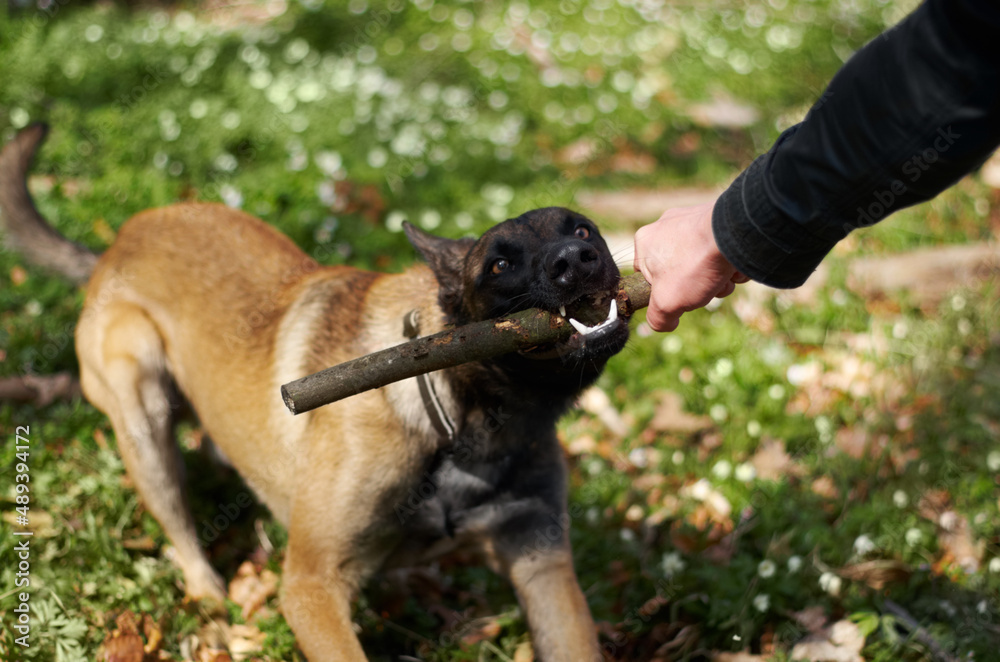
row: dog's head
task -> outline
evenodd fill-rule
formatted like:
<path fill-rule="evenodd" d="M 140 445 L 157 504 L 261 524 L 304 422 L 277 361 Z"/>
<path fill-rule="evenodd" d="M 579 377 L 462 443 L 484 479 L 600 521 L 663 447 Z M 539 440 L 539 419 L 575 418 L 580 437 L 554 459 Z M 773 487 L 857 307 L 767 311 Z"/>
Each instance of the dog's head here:
<path fill-rule="evenodd" d="M 577 316 L 593 325 L 583 326 L 564 343 L 521 353 L 521 358 L 547 362 L 555 359 L 564 365 L 586 363 L 599 371 L 605 360 L 622 349 L 628 338 L 628 320 L 622 317 L 613 320 L 610 313 L 620 274 L 606 244 L 594 223 L 580 214 L 563 208 L 550 207 L 530 211 L 496 225 L 477 240 L 467 239 L 454 240 L 432 236 L 407 223 L 406 232 L 411 242 L 430 265 L 439 283 L 439 302 L 450 323 L 463 324 L 502 316 L 525 309 L 537 307 L 570 319 Z M 596 307 L 609 317 L 603 322 L 591 318 Z"/>

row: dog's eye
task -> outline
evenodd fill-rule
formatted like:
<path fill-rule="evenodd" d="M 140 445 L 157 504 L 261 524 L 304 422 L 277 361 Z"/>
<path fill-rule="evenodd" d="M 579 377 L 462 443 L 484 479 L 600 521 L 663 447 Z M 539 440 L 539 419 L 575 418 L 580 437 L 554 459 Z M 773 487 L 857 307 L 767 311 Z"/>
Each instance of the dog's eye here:
<path fill-rule="evenodd" d="M 494 261 L 491 267 L 491 272 L 494 274 L 499 274 L 505 271 L 510 267 L 510 263 L 505 259 L 500 258 Z"/>
<path fill-rule="evenodd" d="M 589 229 L 585 226 L 581 225 L 576 227 L 574 234 L 577 237 L 581 239 L 588 239 L 591 233 Z"/>

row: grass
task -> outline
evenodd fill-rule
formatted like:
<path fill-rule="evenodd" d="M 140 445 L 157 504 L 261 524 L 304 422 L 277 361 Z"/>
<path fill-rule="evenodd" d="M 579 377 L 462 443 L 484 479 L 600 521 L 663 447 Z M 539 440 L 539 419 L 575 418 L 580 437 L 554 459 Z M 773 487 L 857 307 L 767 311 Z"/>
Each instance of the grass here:
<path fill-rule="evenodd" d="M 181 199 L 225 200 L 263 217 L 324 262 L 396 270 L 415 258 L 398 229 L 404 217 L 449 237 L 473 233 L 530 207 L 573 203 L 579 191 L 719 185 L 732 177 L 814 101 L 846 55 L 904 13 L 895 2 L 684 3 L 654 17 L 643 3 L 546 3 L 390 3 L 384 8 L 356 0 L 266 5 L 278 15 L 234 25 L 241 7 L 63 5 L 0 14 L 0 133 L 6 139 L 29 120 L 46 119 L 54 128 L 31 181 L 40 207 L 65 235 L 102 250 L 130 214 Z M 771 329 L 744 323 L 731 302 L 686 316 L 675 335 L 637 334 L 599 382 L 628 431 L 619 439 L 590 411 L 577 411 L 560 423 L 572 470 L 573 541 L 578 573 L 611 655 L 618 660 L 707 659 L 712 651 L 749 650 L 782 661 L 808 632 L 802 612 L 816 608 L 829 623 L 844 619 L 859 624 L 866 660 L 931 660 L 938 650 L 962 659 L 991 660 L 998 645 L 1000 412 L 997 290 L 987 277 L 931 306 L 904 296 L 865 300 L 847 286 L 850 259 L 993 237 L 1000 197 L 972 176 L 936 200 L 853 237 L 830 258 L 831 277 L 807 305 L 778 298 L 762 307 Z M 0 404 L 2 467 L 16 465 L 12 429 L 30 424 L 31 519 L 46 524 L 32 541 L 32 646 L 25 659 L 92 660 L 124 611 L 152 617 L 163 635 L 162 654 L 183 660 L 211 617 L 185 601 L 160 528 L 145 512 L 125 478 L 107 419 L 83 401 L 45 406 Z M 371 659 L 484 660 L 523 659 L 526 629 L 510 589 L 484 569 L 452 557 L 428 572 L 373 580 L 355 611 Z M 76 370 L 71 338 L 82 293 L 5 252 L 0 255 L 0 376 Z M 227 524 L 210 548 L 214 563 L 231 579 L 244 559 L 279 572 L 285 536 L 263 508 L 250 508 Z M 183 428 L 197 522 L 210 522 L 245 489 L 235 477 L 204 462 L 195 427 Z M 0 544 L 0 650 L 11 656 L 14 595 L 13 483 L 5 482 Z M 722 93 L 757 108 L 759 119 L 743 129 L 701 126 L 685 110 Z M 292 635 L 273 596 L 250 625 L 266 635 L 259 660 L 297 660 Z M 705 421 L 697 431 L 678 431 L 655 423 L 671 396 Z M 588 141 L 582 162 L 568 161 L 563 149 Z M 784 449 L 780 462 L 761 460 L 763 448 Z M 261 552 L 256 522 L 276 549 Z M 606 231 L 635 229 L 604 217 Z M 234 602 L 230 622 L 243 620 Z M 976 564 L 961 563 L 970 548 Z"/>

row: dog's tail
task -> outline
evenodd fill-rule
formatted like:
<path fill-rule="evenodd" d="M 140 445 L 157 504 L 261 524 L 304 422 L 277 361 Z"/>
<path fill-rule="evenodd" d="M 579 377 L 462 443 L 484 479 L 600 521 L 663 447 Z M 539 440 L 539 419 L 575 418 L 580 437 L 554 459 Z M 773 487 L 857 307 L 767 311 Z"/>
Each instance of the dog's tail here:
<path fill-rule="evenodd" d="M 35 153 L 49 131 L 47 125 L 38 123 L 31 125 L 19 132 L 15 138 L 0 151 L 0 228 L 3 232 L 7 247 L 22 254 L 29 262 L 62 275 L 79 284 L 86 282 L 95 266 L 98 256 L 95 252 L 64 237 L 55 230 L 38 211 L 27 188 L 27 175 Z"/>

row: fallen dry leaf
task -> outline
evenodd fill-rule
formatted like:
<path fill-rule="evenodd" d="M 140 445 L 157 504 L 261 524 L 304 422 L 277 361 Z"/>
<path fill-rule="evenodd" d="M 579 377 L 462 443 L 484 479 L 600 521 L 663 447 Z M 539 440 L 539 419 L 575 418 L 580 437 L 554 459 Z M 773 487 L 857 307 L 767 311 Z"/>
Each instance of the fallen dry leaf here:
<path fill-rule="evenodd" d="M 709 127 L 738 128 L 744 128 L 754 124 L 760 119 L 760 114 L 757 109 L 747 104 L 742 103 L 722 94 L 718 94 L 711 102 L 695 104 L 689 107 L 688 114 L 696 124 Z"/>
<path fill-rule="evenodd" d="M 612 434 L 619 438 L 626 436 L 629 430 L 628 426 L 605 392 L 598 387 L 590 387 L 579 397 L 579 405 L 585 411 L 597 417 Z"/>
<path fill-rule="evenodd" d="M 145 653 L 148 655 L 158 651 L 163 641 L 162 630 L 150 614 L 144 614 L 143 619 L 143 632 L 147 642 L 144 648 Z"/>
<path fill-rule="evenodd" d="M 143 662 L 145 654 L 143 639 L 136 633 L 124 633 L 119 630 L 107 636 L 101 646 L 97 658 L 99 662 Z"/>
<path fill-rule="evenodd" d="M 556 63 L 552 55 L 547 47 L 540 45 L 538 41 L 533 39 L 532 31 L 523 25 L 514 29 L 514 37 L 517 42 L 524 50 L 529 60 L 539 69 L 543 71 L 556 67 Z"/>
<path fill-rule="evenodd" d="M 597 449 L 597 442 L 591 435 L 582 435 L 575 438 L 566 446 L 569 453 L 574 456 L 594 453 Z"/>
<path fill-rule="evenodd" d="M 824 475 L 818 478 L 812 483 L 811 488 L 814 493 L 827 499 L 834 500 L 839 498 L 839 492 L 832 478 Z"/>
<path fill-rule="evenodd" d="M 938 542 L 941 549 L 945 552 L 939 562 L 942 567 L 947 567 L 956 565 L 969 575 L 979 570 L 981 561 L 985 552 L 985 541 L 975 539 L 971 528 L 966 517 L 953 511 L 945 511 L 938 520 Z"/>
<path fill-rule="evenodd" d="M 497 616 L 491 616 L 477 620 L 466 629 L 461 639 L 462 643 L 467 646 L 471 646 L 482 641 L 495 639 L 500 633 L 502 629 Z"/>
<path fill-rule="evenodd" d="M 254 653 L 260 651 L 262 647 L 267 635 L 254 626 L 237 624 L 230 627 L 230 640 L 228 645 L 229 651 L 234 661 L 237 662 L 248 659 Z"/>
<path fill-rule="evenodd" d="M 705 479 L 701 479 L 693 483 L 683 486 L 679 491 L 680 496 L 694 499 L 703 503 L 711 520 L 718 522 L 732 523 L 731 519 L 732 507 L 728 499 Z"/>
<path fill-rule="evenodd" d="M 766 662 L 772 658 L 759 655 L 752 654 L 746 651 L 738 652 L 717 652 L 712 654 L 712 658 L 713 662 Z"/>
<path fill-rule="evenodd" d="M 660 432 L 694 433 L 711 428 L 714 424 L 711 418 L 707 416 L 699 416 L 684 411 L 684 400 L 680 394 L 670 391 L 661 391 L 657 393 L 659 401 L 652 420 L 648 427 Z"/>
<path fill-rule="evenodd" d="M 805 660 L 809 662 L 864 662 L 861 652 L 865 643 L 865 637 L 857 625 L 849 621 L 841 620 L 819 633 L 811 635 L 794 646 L 791 654 L 792 660 Z"/>
<path fill-rule="evenodd" d="M 516 647 L 513 657 L 513 662 L 534 662 L 534 656 L 533 649 L 530 642 L 522 642 Z"/>
<path fill-rule="evenodd" d="M 704 434 L 699 440 L 698 445 L 698 451 L 699 461 L 706 461 L 711 452 L 722 446 L 724 441 L 723 435 L 717 431 Z"/>
<path fill-rule="evenodd" d="M 596 138 L 590 137 L 583 137 L 567 145 L 555 153 L 554 158 L 555 163 L 559 165 L 579 165 L 584 164 L 594 159 L 600 154 L 601 144 Z"/>
<path fill-rule="evenodd" d="M 700 147 L 702 142 L 700 133 L 693 131 L 687 131 L 679 136 L 674 142 L 670 149 L 671 155 L 678 157 L 686 157 L 694 155 Z"/>
<path fill-rule="evenodd" d="M 334 183 L 336 198 L 332 210 L 348 214 L 360 214 L 370 223 L 374 225 L 378 223 L 382 216 L 386 204 L 377 187 L 371 184 L 361 184 L 348 180 L 341 180 Z"/>
<path fill-rule="evenodd" d="M 765 480 L 779 481 L 788 476 L 795 476 L 803 474 L 803 468 L 798 465 L 786 451 L 784 440 L 765 438 L 750 461 L 755 470 L 758 479 Z"/>
<path fill-rule="evenodd" d="M 655 170 L 657 163 L 656 159 L 650 153 L 634 149 L 631 145 L 626 145 L 617 151 L 612 157 L 610 167 L 612 171 L 639 174 L 648 174 Z"/>
<path fill-rule="evenodd" d="M 33 531 L 33 536 L 46 538 L 56 536 L 58 532 L 54 525 L 53 517 L 46 511 L 32 507 L 29 513 L 29 525 L 27 528 Z M 16 511 L 10 510 L 4 512 L 0 518 L 9 525 L 24 528 L 17 522 L 18 514 Z"/>
<path fill-rule="evenodd" d="M 698 552 L 714 545 L 718 545 L 735 528 L 731 517 L 732 507 L 724 495 L 713 488 L 707 480 L 702 479 L 694 483 L 682 487 L 678 492 L 681 497 L 690 498 L 700 502 L 684 519 L 673 522 L 670 532 L 671 540 L 675 548 L 687 553 Z M 684 522 L 698 530 L 699 535 L 692 535 L 683 529 Z"/>
<path fill-rule="evenodd" d="M 648 492 L 667 483 L 667 478 L 663 474 L 657 473 L 646 474 L 636 477 L 632 483 L 634 488 L 640 492 Z"/>
<path fill-rule="evenodd" d="M 13 285 L 18 286 L 22 285 L 28 278 L 28 274 L 26 270 L 19 265 L 17 265 L 10 269 L 10 278 Z"/>
<path fill-rule="evenodd" d="M 196 633 L 188 636 L 180 645 L 182 655 L 186 658 L 198 662 L 232 662 L 232 658 L 227 650 L 231 637 L 231 630 L 227 621 L 221 617 L 216 617 L 202 625 Z"/>
<path fill-rule="evenodd" d="M 843 578 L 861 582 L 876 590 L 880 590 L 889 584 L 904 583 L 908 580 L 912 573 L 912 569 L 903 562 L 890 559 L 876 559 L 855 564 L 841 568 L 835 572 Z"/>
<path fill-rule="evenodd" d="M 829 281 L 830 265 L 824 262 L 813 272 L 801 287 L 791 290 L 779 290 L 751 281 L 738 287 L 733 298 L 732 309 L 737 316 L 744 324 L 769 335 L 775 329 L 775 315 L 773 311 L 774 304 L 780 311 L 792 306 L 811 306 L 817 299 L 821 291 Z"/>
<path fill-rule="evenodd" d="M 198 654 L 198 662 L 233 662 L 232 658 L 227 651 L 211 648 L 201 648 Z"/>
<path fill-rule="evenodd" d="M 787 407 L 787 413 L 814 416 L 829 410 L 833 404 L 846 398 L 855 400 L 869 397 L 877 399 L 884 410 L 898 410 L 900 401 L 908 395 L 908 388 L 898 372 L 880 369 L 873 361 L 859 355 L 853 350 L 827 349 L 822 356 L 822 365 L 815 361 L 789 368 L 789 380 L 797 387 Z"/>
<path fill-rule="evenodd" d="M 868 432 L 862 424 L 850 427 L 844 428 L 837 430 L 834 440 L 836 447 L 849 456 L 855 459 L 863 459 L 869 446 L 869 439 Z"/>
<path fill-rule="evenodd" d="M 924 491 L 918 504 L 918 511 L 920 515 L 936 524 L 943 513 L 950 509 L 951 499 L 949 492 L 943 489 L 934 489 Z"/>
<path fill-rule="evenodd" d="M 124 634 L 138 634 L 138 629 L 140 621 L 139 617 L 134 613 L 130 611 L 125 611 L 117 616 L 115 622 L 118 631 Z"/>
<path fill-rule="evenodd" d="M 737 294 L 733 297 L 732 309 L 743 324 L 764 334 L 769 334 L 775 329 L 775 317 L 771 309 L 771 300 L 777 296 L 774 290 L 763 285 L 751 281 L 736 289 Z"/>
<path fill-rule="evenodd" d="M 811 634 L 816 634 L 822 631 L 827 623 L 827 616 L 824 608 L 820 606 L 812 606 L 796 612 L 792 612 L 792 616 L 796 622 Z"/>
<path fill-rule="evenodd" d="M 952 509 L 951 498 L 947 490 L 926 490 L 918 504 L 918 511 L 920 515 L 934 523 L 937 528 L 939 546 L 944 553 L 931 567 L 937 572 L 942 573 L 952 566 L 958 566 L 967 573 L 977 572 L 985 552 L 985 541 L 975 539 L 967 518 Z"/>
<path fill-rule="evenodd" d="M 148 615 L 145 616 L 147 633 L 155 629 L 156 642 L 150 641 L 151 645 L 147 647 L 139 633 L 140 618 L 132 611 L 125 611 L 118 615 L 115 620 L 116 629 L 106 636 L 100 647 L 97 658 L 99 662 L 143 662 L 146 652 L 153 652 L 159 647 L 160 639 L 159 630 Z"/>
<path fill-rule="evenodd" d="M 125 539 L 122 543 L 123 547 L 130 550 L 145 551 L 152 551 L 156 549 L 156 543 L 150 535 L 144 535 L 138 538 Z"/>
<path fill-rule="evenodd" d="M 241 606 L 243 619 L 247 620 L 252 614 L 265 604 L 268 598 L 276 593 L 279 581 L 278 576 L 270 570 L 265 569 L 259 575 L 251 562 L 247 561 L 241 565 L 229 586 L 229 598 Z"/>

